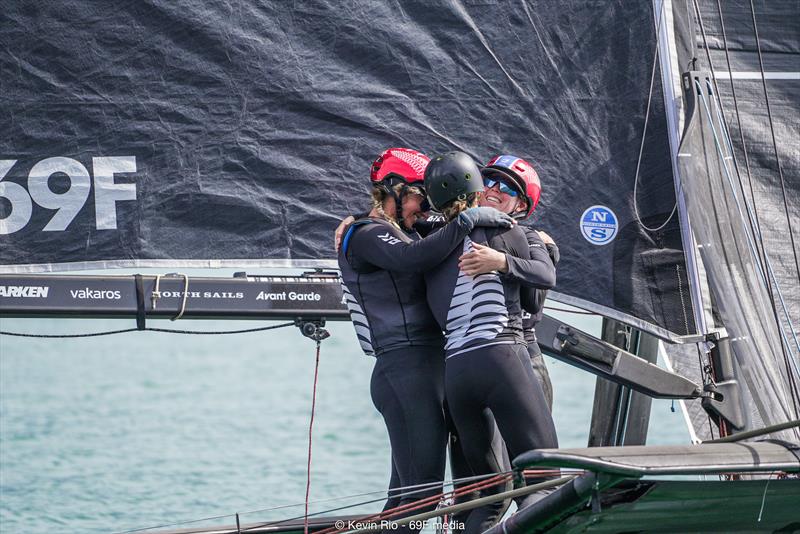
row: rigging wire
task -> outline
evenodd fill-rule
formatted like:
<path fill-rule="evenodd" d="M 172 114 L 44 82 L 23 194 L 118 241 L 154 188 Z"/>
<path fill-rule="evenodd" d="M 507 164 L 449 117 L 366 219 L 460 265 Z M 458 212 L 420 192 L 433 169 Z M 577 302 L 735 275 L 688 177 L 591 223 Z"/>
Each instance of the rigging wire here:
<path fill-rule="evenodd" d="M 747 149 L 744 139 L 741 118 L 736 97 L 729 52 L 719 0 L 717 0 L 718 10 L 722 30 L 730 81 L 739 131 L 746 163 L 752 203 L 752 212 L 747 200 L 735 151 L 730 140 L 729 127 L 724 108 L 720 100 L 720 94 L 713 63 L 698 2 L 694 0 L 694 5 L 703 38 L 704 47 L 712 76 L 715 96 L 715 101 L 722 116 L 722 128 L 731 153 L 738 182 L 746 208 L 746 213 L 754 238 L 757 239 L 756 255 L 767 290 L 768 297 L 773 310 L 774 317 L 779 329 L 782 329 L 773 292 L 777 292 L 781 301 L 791 329 L 794 334 L 794 327 L 783 299 L 782 293 L 772 270 L 764 242 L 752 182 Z"/>
<path fill-rule="evenodd" d="M 749 234 L 745 231 L 752 253 L 754 248 L 758 267 L 765 282 L 766 288 L 771 305 L 775 321 L 782 338 L 781 349 L 787 372 L 792 399 L 796 413 L 799 413 L 797 403 L 800 396 L 790 364 L 795 368 L 795 372 L 800 373 L 797 369 L 797 362 L 787 353 L 788 343 L 778 312 L 773 293 L 772 281 L 784 307 L 784 312 L 794 337 L 795 343 L 800 351 L 800 345 L 789 313 L 785 306 L 783 296 L 777 281 L 770 269 L 764 269 L 761 260 L 761 256 L 758 246 L 754 246 Z M 719 100 L 719 91 L 714 67 L 699 6 L 698 0 L 693 0 L 696 15 L 700 26 L 703 43 L 712 77 L 714 88 L 715 104 L 717 104 L 722 115 L 721 128 L 733 156 L 734 166 L 742 193 L 749 222 L 752 230 L 753 224 L 753 219 L 741 181 L 740 173 L 735 153 L 730 142 L 729 129 L 722 104 Z M 756 37 L 756 42 L 761 63 L 761 74 L 768 111 L 770 127 L 772 132 L 773 142 L 784 194 L 784 205 L 786 201 L 785 190 L 782 171 L 778 157 L 777 146 L 775 139 L 773 122 L 769 108 L 763 66 L 761 59 L 760 43 L 755 25 L 755 14 L 753 5 L 751 0 L 751 9 Z M 753 239 L 759 239 L 764 258 L 764 263 L 769 267 L 769 258 L 763 243 L 763 236 L 760 225 L 756 225 L 757 232 L 753 228 Z M 744 219 L 727 166 L 723 158 L 722 165 L 737 203 L 741 218 Z M 716 131 L 714 131 L 714 137 L 720 157 L 723 156 Z M 710 121 L 711 113 L 704 98 L 703 100 Z M 741 133 L 741 121 L 737 105 L 736 111 Z M 792 235 L 792 247 L 797 263 L 797 255 Z M 726 40 L 726 58 L 730 66 Z M 731 78 L 731 84 L 733 87 L 733 79 L 729 66 L 729 74 Z M 789 221 L 790 234 L 792 233 L 791 222 Z M 746 155 L 746 146 L 742 146 Z M 697 87 L 701 94 L 703 89 Z M 789 216 L 787 207 L 787 221 Z M 800 275 L 800 268 L 797 273 Z M 769 279 L 772 273 L 772 280 Z"/>
<path fill-rule="evenodd" d="M 452 486 L 458 483 L 469 482 L 488 479 L 500 475 L 511 474 L 513 470 L 481 475 L 476 475 L 454 479 L 399 487 L 388 490 L 380 490 L 310 501 L 308 505 L 313 505 L 375 495 L 382 495 L 381 498 L 364 501 L 337 508 L 325 510 L 308 516 L 313 516 L 384 501 L 387 496 L 397 492 L 399 497 L 414 495 L 428 490 L 433 487 L 442 486 Z M 150 530 L 227 518 L 236 514 L 223 514 L 225 515 L 214 516 L 172 523 L 117 532 L 113 534 L 128 534 Z M 248 515 L 304 506 L 305 501 L 243 512 L 238 515 Z M 562 472 L 571 471 L 562 468 Z M 292 519 L 303 518 L 301 516 Z M 291 521 L 289 519 L 282 522 Z"/>
<path fill-rule="evenodd" d="M 308 520 L 309 499 L 311 483 L 312 440 L 312 432 L 315 412 L 320 356 L 321 339 L 316 339 L 316 350 L 315 367 L 312 394 L 312 401 L 308 437 L 307 472 L 307 477 L 305 499 L 304 530 L 304 534 L 308 534 L 308 529 L 309 525 Z"/>
<path fill-rule="evenodd" d="M 417 522 L 423 523 L 429 519 L 447 514 L 475 509 L 483 505 L 509 499 L 513 499 L 563 485 L 577 477 L 573 476 L 564 476 L 527 486 L 486 496 L 476 499 L 427 512 L 401 518 L 391 522 L 389 527 L 391 530 Z M 356 529 L 340 528 L 331 532 L 329 534 L 349 532 L 353 534 L 363 534 L 380 530 L 381 526 L 362 526 Z M 319 533 L 328 533 L 326 529 Z"/>
<path fill-rule="evenodd" d="M 652 100 L 655 75 L 658 59 L 659 39 L 664 12 L 664 2 L 661 2 L 661 8 L 656 25 L 656 42 L 653 60 L 648 98 L 637 163 L 635 173 L 633 195 L 633 206 L 637 222 L 641 228 L 649 232 L 656 232 L 665 228 L 677 211 L 678 201 L 676 192 L 675 203 L 670 214 L 662 224 L 654 228 L 646 225 L 639 214 L 637 193 L 639 180 L 639 174 L 641 166 L 648 122 Z"/>
<path fill-rule="evenodd" d="M 776 307 L 777 305 L 774 301 L 774 296 L 769 292 L 772 290 L 777 293 L 797 348 L 800 352 L 800 343 L 784 299 L 783 293 L 772 269 L 772 265 L 769 256 L 765 253 L 765 258 L 768 271 L 759 270 L 763 267 L 760 262 L 756 262 L 756 266 L 763 278 L 769 279 L 774 282 L 774 288 L 771 286 L 765 286 L 769 296 L 774 318 L 779 329 L 783 329 L 782 328 Z M 733 149 L 728 132 L 721 128 L 721 132 L 724 136 L 729 153 L 733 153 Z M 742 191 L 743 198 L 748 218 L 752 217 L 749 211 L 749 207 L 746 202 L 746 194 Z M 713 99 L 717 113 L 717 118 L 721 121 L 720 110 L 717 99 Z M 737 207 L 740 213 L 740 218 L 744 218 L 741 212 L 741 205 L 734 193 L 734 199 L 737 203 Z M 759 248 L 750 242 L 751 252 L 755 249 L 756 260 L 758 260 L 757 253 Z M 733 190 L 733 185 L 729 177 L 729 184 Z M 713 93 L 709 85 L 709 94 Z"/>
<path fill-rule="evenodd" d="M 720 1 L 717 0 L 717 8 L 719 16 L 726 56 L 726 60 L 734 103 L 734 107 L 747 169 L 751 200 L 750 204 L 744 189 L 736 155 L 730 137 L 728 124 L 722 104 L 719 97 L 719 89 L 716 81 L 715 70 L 712 62 L 698 3 L 694 0 L 707 56 L 711 70 L 716 94 L 715 104 L 722 116 L 723 133 L 734 162 L 734 166 L 744 202 L 746 207 L 746 214 L 754 236 L 759 246 L 755 247 L 757 252 L 757 256 L 777 325 L 782 330 L 781 323 L 774 298 L 773 291 L 777 293 L 797 348 L 800 352 L 800 343 L 782 293 L 765 247 L 754 193 L 747 149 L 744 138 L 739 109 L 733 80 L 731 62 Z M 761 75 L 765 93 L 767 97 L 764 73 L 762 64 Z M 760 51 L 760 47 L 756 28 L 756 41 Z M 754 27 L 755 29 L 755 14 L 753 10 Z M 773 124 L 770 114 L 770 123 L 771 129 Z M 792 241 L 792 247 L 796 255 L 796 250 Z M 753 221 L 754 217 L 756 222 L 754 228 Z M 778 153 L 775 146 L 776 159 Z M 786 199 L 784 189 L 784 204 Z M 791 234 L 791 221 L 789 227 Z M 781 175 L 782 188 L 783 179 Z M 752 203 L 752 214 L 750 205 Z M 789 219 L 787 210 L 787 220 Z"/>
<path fill-rule="evenodd" d="M 739 110 L 737 94 L 733 78 L 728 42 L 720 0 L 717 0 L 717 6 L 728 72 L 735 114 L 744 158 L 748 184 L 750 193 L 750 203 L 754 206 L 755 226 L 748 210 L 748 219 L 753 232 L 759 239 L 759 257 L 763 267 L 765 260 L 765 251 L 759 216 L 753 187 L 753 182 L 749 156 L 744 136 L 744 130 L 741 121 L 741 115 Z M 735 151 L 732 151 L 739 184 L 745 199 L 747 198 L 739 169 L 738 162 Z M 710 53 L 707 52 L 710 62 Z M 723 108 L 723 118 L 725 117 Z"/>
<path fill-rule="evenodd" d="M 786 344 L 786 348 L 782 343 L 781 347 L 788 376 L 789 384 L 792 393 L 793 403 L 795 407 L 796 413 L 800 413 L 797 406 L 797 401 L 800 400 L 800 392 L 797 391 L 797 385 L 794 376 L 790 367 L 790 362 L 796 373 L 800 376 L 800 371 L 797 367 L 797 364 L 787 351 L 789 343 L 784 332 L 784 328 L 779 317 L 772 290 L 776 292 L 782 305 L 786 320 L 798 351 L 800 354 L 800 343 L 791 318 L 787 309 L 781 288 L 772 270 L 771 262 L 765 250 L 764 252 L 766 263 L 768 268 L 767 272 L 762 271 L 763 277 L 769 280 L 771 275 L 774 286 L 767 286 L 766 289 L 770 298 L 773 314 L 778 330 Z M 721 124 L 721 133 L 725 138 L 729 151 L 734 151 L 728 133 L 724 128 L 724 124 Z M 756 250 L 754 254 L 758 261 L 757 247 L 751 242 L 749 242 L 752 254 L 754 247 Z M 720 106 L 716 105 L 718 98 L 714 98 L 714 102 L 719 120 L 720 110 Z M 741 206 L 735 194 L 734 195 L 740 214 L 740 218 L 743 218 L 741 211 Z M 746 203 L 746 195 L 742 192 L 746 208 L 749 213 L 749 208 Z M 761 268 L 761 264 L 756 261 L 756 266 Z M 729 184 L 733 188 L 730 178 L 728 175 Z M 711 89 L 709 85 L 709 93 Z"/>
<path fill-rule="evenodd" d="M 718 155 L 722 161 L 722 169 L 730 187 L 739 213 L 739 219 L 743 220 L 742 206 L 735 191 L 728 167 L 724 162 L 724 156 L 720 139 L 713 122 L 709 105 L 697 80 L 695 84 L 709 120 Z M 776 291 L 784 307 L 784 311 L 790 324 L 792 333 L 795 335 L 794 341 L 800 351 L 800 341 L 797 337 L 784 301 L 782 292 L 775 279 L 776 285 Z M 788 340 L 779 320 L 777 309 L 773 308 L 774 316 L 778 330 L 784 342 L 789 345 Z M 745 236 L 751 253 L 755 256 L 757 252 L 753 237 L 745 231 Z M 766 257 L 768 266 L 771 265 L 768 254 Z M 708 85 L 709 95 L 714 93 Z M 756 262 L 756 267 L 760 268 L 760 263 Z M 765 273 L 760 272 L 760 273 L 763 277 Z M 745 205 L 746 210 L 749 207 Z"/>
<path fill-rule="evenodd" d="M 544 310 L 567 313 L 583 315 L 591 315 L 595 316 L 600 315 L 594 312 L 582 310 L 572 310 L 568 309 L 549 306 L 544 306 Z"/>
<path fill-rule="evenodd" d="M 260 327 L 248 329 L 221 331 L 200 331 L 162 328 L 154 327 L 146 327 L 142 329 L 134 328 L 90 333 L 74 334 L 35 334 L 4 331 L 0 331 L 0 335 L 5 335 L 17 337 L 54 339 L 67 339 L 76 338 L 95 337 L 125 333 L 143 331 L 179 334 L 200 335 L 220 335 L 250 333 L 271 330 L 295 325 L 294 321 L 265 327 Z"/>
<path fill-rule="evenodd" d="M 800 261 L 798 261 L 798 252 L 795 243 L 793 230 L 788 206 L 785 182 L 776 139 L 773 119 L 772 118 L 770 102 L 767 89 L 762 52 L 757 26 L 755 10 L 753 0 L 750 0 L 750 4 L 756 44 L 758 54 L 761 77 L 773 145 L 781 186 L 782 196 L 794 258 L 798 279 L 800 282 Z"/>
<path fill-rule="evenodd" d="M 705 27 L 699 5 L 698 0 L 692 0 L 703 41 L 703 46 L 711 74 L 714 90 L 709 89 L 709 95 L 714 95 L 713 99 L 718 115 L 721 115 L 720 126 L 726 141 L 726 145 L 733 159 L 734 169 L 746 207 L 747 219 L 754 237 L 759 238 L 760 247 L 756 247 L 756 260 L 759 267 L 763 267 L 761 259 L 762 254 L 766 256 L 760 226 L 754 226 L 753 217 L 747 204 L 747 196 L 744 190 L 737 156 L 730 140 L 728 123 L 726 114 L 721 102 L 719 88 L 716 76 L 716 70 L 710 52 L 710 48 L 706 34 Z M 763 268 L 759 270 L 766 288 L 776 323 L 780 327 L 776 306 L 772 292 L 771 281 Z M 722 151 L 718 149 L 721 162 L 727 172 L 726 159 Z M 735 188 L 728 176 L 732 194 L 736 195 Z M 739 124 L 742 124 L 737 107 L 736 111 Z M 737 206 L 740 212 L 740 218 L 743 218 L 740 207 L 737 199 Z M 733 85 L 732 75 L 730 81 Z M 712 120 L 709 112 L 709 120 Z M 746 146 L 742 148 L 746 151 Z"/>
<path fill-rule="evenodd" d="M 322 515 L 366 504 L 386 500 L 383 498 L 363 503 L 357 503 L 352 505 L 344 506 L 319 512 L 308 514 L 309 517 Z M 247 530 L 254 528 L 261 528 L 273 526 L 304 518 L 304 515 L 291 518 L 263 523 L 258 524 L 248 528 Z M 481 483 L 476 483 L 453 491 L 454 494 L 459 491 L 470 492 Z M 500 474 L 492 474 L 490 478 L 486 479 L 487 482 L 502 475 Z M 389 512 L 410 505 L 402 505 L 404 506 L 383 511 L 382 513 Z M 417 490 L 412 493 L 419 493 L 427 490 L 423 489 L 421 490 Z M 502 474 L 509 474 L 513 471 L 507 471 Z M 314 534 L 321 534 L 320 531 Z"/>
<path fill-rule="evenodd" d="M 705 27 L 700 10 L 698 0 L 692 0 L 703 40 L 703 46 L 710 69 L 716 100 L 720 100 L 720 93 L 716 75 L 716 70 L 710 52 L 710 48 L 706 34 Z M 757 213 L 756 222 L 754 226 L 753 217 L 748 211 L 748 222 L 754 235 L 760 238 L 760 245 L 758 259 L 761 263 L 761 256 L 766 254 Z M 742 181 L 740 169 L 737 156 L 731 145 L 730 150 L 738 183 L 744 198 L 747 198 Z M 742 140 L 742 146 L 747 164 L 748 178 L 751 177 L 748 157 L 741 124 L 741 118 L 737 104 L 735 110 L 740 133 Z M 728 139 L 730 130 L 725 110 L 720 101 L 719 107 L 722 117 L 722 126 Z M 723 40 L 726 51 L 726 58 L 729 74 L 731 70 L 727 41 Z M 755 197 L 752 188 L 752 181 L 750 181 L 751 197 L 755 203 Z M 730 75 L 731 87 L 734 92 L 733 76 Z M 770 281 L 765 277 L 765 284 L 770 288 Z M 722 16 L 720 7 L 720 17 Z M 765 268 L 762 272 L 766 272 Z"/>
<path fill-rule="evenodd" d="M 721 438 L 705 441 L 702 443 L 728 443 L 735 442 L 755 437 L 758 437 L 780 431 L 800 427 L 800 419 L 772 425 L 758 429 L 737 433 Z"/>
<path fill-rule="evenodd" d="M 788 341 L 779 321 L 778 322 L 777 310 L 773 308 L 779 334 L 781 338 L 780 342 L 788 377 L 790 393 L 796 414 L 800 412 L 798 405 L 798 398 L 800 394 L 796 391 L 797 387 L 790 365 L 794 366 L 796 372 L 800 373 L 797 368 L 797 362 L 787 354 Z M 695 81 L 697 90 L 709 121 L 718 154 L 722 159 L 722 148 L 716 128 L 714 127 L 712 115 L 707 101 L 701 86 Z M 740 219 L 743 220 L 743 215 L 741 212 L 741 208 L 728 168 L 723 159 L 722 163 L 723 173 L 727 179 L 732 189 L 733 195 L 740 213 Z M 745 232 L 751 253 L 756 254 L 755 246 L 749 233 Z"/>
<path fill-rule="evenodd" d="M 413 502 L 359 518 L 359 521 L 365 523 L 376 522 L 394 518 L 402 514 L 429 507 L 434 504 L 439 502 L 446 497 L 447 493 L 440 493 Z M 451 492 L 453 496 L 470 493 L 509 482 L 512 478 L 511 474 L 505 475 L 498 475 L 482 482 L 478 482 Z M 329 527 L 314 534 L 330 534 L 344 530 L 334 525 L 334 527 Z"/>

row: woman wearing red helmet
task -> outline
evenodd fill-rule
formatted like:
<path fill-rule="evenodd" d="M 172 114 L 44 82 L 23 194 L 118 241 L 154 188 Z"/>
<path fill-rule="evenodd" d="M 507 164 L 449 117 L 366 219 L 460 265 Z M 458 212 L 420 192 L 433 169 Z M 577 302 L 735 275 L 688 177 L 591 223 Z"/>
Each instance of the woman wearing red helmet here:
<path fill-rule="evenodd" d="M 384 152 L 372 166 L 372 209 L 368 215 L 352 223 L 345 231 L 338 257 L 343 283 L 343 291 L 360 344 L 366 354 L 376 356 L 370 387 L 373 402 L 385 420 L 392 449 L 392 476 L 390 488 L 440 482 L 444 479 L 447 432 L 444 419 L 443 352 L 443 337 L 426 304 L 424 280 L 419 273 L 433 267 L 459 245 L 475 226 L 511 226 L 514 222 L 509 216 L 491 208 L 478 208 L 466 211 L 439 231 L 423 239 L 410 229 L 422 211 L 425 199 L 422 181 L 428 158 L 417 151 L 394 147 Z M 412 496 L 389 498 L 386 509 L 441 492 L 433 485 L 428 492 Z M 477 172 L 474 180 L 481 180 Z"/>

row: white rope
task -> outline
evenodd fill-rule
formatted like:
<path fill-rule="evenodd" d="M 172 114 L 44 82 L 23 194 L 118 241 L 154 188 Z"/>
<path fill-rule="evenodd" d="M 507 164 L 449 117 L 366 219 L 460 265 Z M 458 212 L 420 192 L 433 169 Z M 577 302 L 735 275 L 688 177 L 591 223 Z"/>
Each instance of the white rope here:
<path fill-rule="evenodd" d="M 171 321 L 175 321 L 181 318 L 186 310 L 186 306 L 188 297 L 189 279 L 188 275 L 184 274 L 180 274 L 184 279 L 184 287 L 183 296 L 180 309 L 178 314 L 170 319 Z"/>

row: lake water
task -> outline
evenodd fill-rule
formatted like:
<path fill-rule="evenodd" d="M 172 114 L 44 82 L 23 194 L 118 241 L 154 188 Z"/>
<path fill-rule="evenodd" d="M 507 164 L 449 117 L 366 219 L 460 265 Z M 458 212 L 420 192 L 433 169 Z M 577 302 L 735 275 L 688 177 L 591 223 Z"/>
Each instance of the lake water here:
<path fill-rule="evenodd" d="M 269 511 L 263 509 L 303 502 L 305 493 L 307 441 L 314 369 L 314 344 L 292 327 L 264 332 L 222 336 L 195 336 L 142 332 L 73 340 L 30 339 L 0 336 L 0 532 L 119 532 L 241 512 L 244 523 L 302 515 L 302 506 Z M 370 399 L 368 386 L 373 360 L 361 354 L 350 323 L 328 323 L 332 336 L 322 344 L 314 430 L 311 501 L 386 490 L 389 471 L 389 451 L 385 428 Z M 596 378 L 563 363 L 547 359 L 555 390 L 554 418 L 562 447 L 586 446 Z M 0 319 L 1 330 L 40 333 L 81 333 L 133 327 L 133 320 L 38 319 Z M 671 412 L 669 401 L 654 401 L 648 443 L 687 443 L 689 438 L 679 411 Z M 261 326 L 265 323 L 235 321 L 160 321 L 157 326 L 203 330 L 229 330 Z M 553 314 L 590 332 L 599 333 L 599 318 L 557 313 Z M 311 512 L 380 497 L 375 495 L 313 504 Z M 381 502 L 355 508 L 363 512 L 378 510 Z M 210 522 L 229 524 L 236 522 L 229 517 Z"/>

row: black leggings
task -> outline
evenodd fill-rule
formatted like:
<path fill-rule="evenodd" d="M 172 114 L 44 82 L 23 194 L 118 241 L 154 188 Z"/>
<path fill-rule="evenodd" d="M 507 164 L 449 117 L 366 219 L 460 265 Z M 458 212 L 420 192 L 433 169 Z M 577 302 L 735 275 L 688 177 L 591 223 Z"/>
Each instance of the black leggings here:
<path fill-rule="evenodd" d="M 392 452 L 392 473 L 390 489 L 401 487 L 442 481 L 444 477 L 446 450 L 448 436 L 444 414 L 444 360 L 442 347 L 409 347 L 383 353 L 378 357 L 372 375 L 370 390 L 374 405 L 382 415 L 387 426 Z M 404 497 L 392 493 L 384 509 L 407 504 L 426 497 L 440 493 L 442 489 L 440 485 L 429 490 Z M 434 509 L 437 503 L 428 506 L 403 515 L 410 515 Z"/>
<path fill-rule="evenodd" d="M 528 342 L 528 353 L 530 357 L 530 361 L 535 375 L 541 386 L 549 409 L 552 413 L 553 393 L 552 383 L 540 348 L 537 342 L 534 340 Z"/>
<path fill-rule="evenodd" d="M 512 458 L 529 450 L 541 448 L 557 448 L 558 444 L 554 426 L 541 386 L 533 373 L 525 345 L 489 345 L 488 346 L 449 358 L 446 363 L 445 378 L 446 391 L 450 413 L 456 426 L 466 460 L 475 474 L 485 474 L 505 470 L 502 459 L 491 447 L 496 423 Z M 475 509 L 467 516 L 466 533 L 483 532 L 499 519 L 504 503 L 495 503 Z M 483 491 L 483 495 L 498 493 L 498 487 Z"/>

